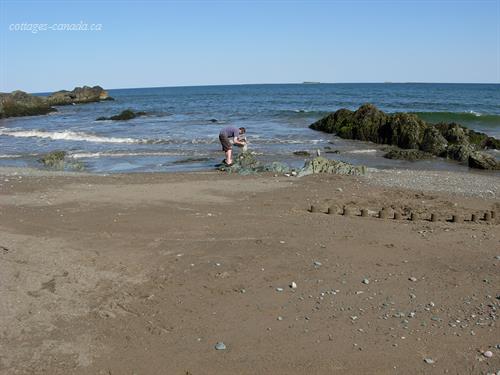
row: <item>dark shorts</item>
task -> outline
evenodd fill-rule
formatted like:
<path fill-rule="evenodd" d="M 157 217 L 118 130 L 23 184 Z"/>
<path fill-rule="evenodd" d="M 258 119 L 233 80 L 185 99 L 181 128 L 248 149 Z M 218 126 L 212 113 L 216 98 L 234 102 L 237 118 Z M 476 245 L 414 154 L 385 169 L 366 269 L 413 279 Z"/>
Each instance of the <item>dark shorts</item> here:
<path fill-rule="evenodd" d="M 220 142 L 222 146 L 222 149 L 223 151 L 227 151 L 232 149 L 232 145 L 229 140 L 229 139 L 226 135 L 222 134 L 220 134 L 219 137 Z"/>

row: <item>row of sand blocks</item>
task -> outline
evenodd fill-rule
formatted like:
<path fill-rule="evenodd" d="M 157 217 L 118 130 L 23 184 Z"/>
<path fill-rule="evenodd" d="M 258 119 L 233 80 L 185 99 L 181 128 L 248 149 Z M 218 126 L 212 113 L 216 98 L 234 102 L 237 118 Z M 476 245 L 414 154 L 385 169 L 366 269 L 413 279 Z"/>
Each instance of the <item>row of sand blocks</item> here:
<path fill-rule="evenodd" d="M 436 213 L 432 213 L 430 215 L 420 215 L 415 212 L 412 212 L 408 215 L 404 215 L 398 212 L 394 212 L 391 216 L 388 208 L 383 208 L 374 216 L 370 215 L 369 209 L 358 209 L 345 206 L 339 212 L 336 206 L 329 207 L 325 213 L 319 206 L 311 205 L 308 211 L 312 213 L 324 213 L 332 215 L 337 214 L 345 216 L 374 217 L 382 219 L 405 220 L 415 221 L 424 220 L 432 222 L 445 221 L 456 223 L 460 223 L 465 221 L 475 223 L 477 223 L 481 221 L 490 223 L 496 219 L 496 211 L 487 211 L 481 214 L 473 213 L 467 216 L 463 215 L 454 214 L 450 216 Z"/>

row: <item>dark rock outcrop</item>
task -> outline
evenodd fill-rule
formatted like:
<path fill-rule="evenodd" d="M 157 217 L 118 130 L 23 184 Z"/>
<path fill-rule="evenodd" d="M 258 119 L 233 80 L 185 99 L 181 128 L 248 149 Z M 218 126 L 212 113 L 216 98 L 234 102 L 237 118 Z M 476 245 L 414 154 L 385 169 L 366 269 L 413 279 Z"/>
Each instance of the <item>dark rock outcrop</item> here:
<path fill-rule="evenodd" d="M 86 86 L 83 87 L 78 87 L 71 91 L 62 90 L 54 93 L 46 97 L 32 95 L 22 91 L 15 91 L 11 93 L 0 93 L 0 118 L 14 117 L 19 116 L 43 115 L 57 110 L 51 106 L 95 102 L 106 100 L 113 100 L 103 88 L 99 86 L 90 87 Z"/>
<path fill-rule="evenodd" d="M 141 111 L 135 112 L 129 109 L 122 111 L 120 114 L 109 117 L 100 117 L 95 120 L 98 121 L 111 120 L 118 121 L 124 121 L 133 119 L 137 117 L 146 115 L 146 112 Z"/>
<path fill-rule="evenodd" d="M 303 157 L 309 157 L 310 155 L 311 154 L 307 151 L 295 151 L 294 150 L 293 155 Z"/>
<path fill-rule="evenodd" d="M 58 91 L 52 94 L 46 98 L 49 105 L 66 105 L 84 103 L 97 102 L 107 100 L 114 100 L 109 95 L 102 87 L 98 86 L 91 87 L 87 86 L 77 87 L 71 91 L 64 90 Z"/>
<path fill-rule="evenodd" d="M 0 118 L 23 116 L 41 115 L 56 111 L 56 109 L 50 106 L 43 97 L 35 96 L 22 91 L 15 91 L 9 94 L 5 93 L 0 93 Z"/>
<path fill-rule="evenodd" d="M 336 134 L 342 138 L 352 139 L 396 146 L 406 150 L 413 150 L 406 152 L 391 151 L 386 157 L 397 158 L 407 158 L 411 160 L 424 157 L 428 154 L 445 157 L 462 162 L 468 161 L 469 165 L 474 168 L 483 168 L 479 165 L 500 164 L 493 158 L 478 151 L 487 148 L 499 149 L 500 140 L 490 137 L 485 134 L 474 131 L 455 123 L 449 123 L 429 124 L 419 118 L 414 114 L 403 113 L 387 114 L 381 111 L 371 104 L 365 104 L 355 111 L 351 111 L 347 109 L 341 109 L 325 117 L 310 125 L 312 129 Z M 480 159 L 489 161 L 484 163 L 476 162 Z M 478 155 L 483 155 L 481 159 Z"/>

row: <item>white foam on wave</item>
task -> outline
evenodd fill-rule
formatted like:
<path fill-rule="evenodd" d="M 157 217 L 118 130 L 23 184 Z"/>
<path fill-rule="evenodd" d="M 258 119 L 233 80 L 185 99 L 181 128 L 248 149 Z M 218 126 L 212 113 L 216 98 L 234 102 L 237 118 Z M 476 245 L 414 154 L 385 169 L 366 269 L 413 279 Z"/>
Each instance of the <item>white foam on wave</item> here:
<path fill-rule="evenodd" d="M 477 117 L 480 117 L 482 114 L 478 112 L 471 110 L 469 110 L 469 113 L 472 114 Z"/>
<path fill-rule="evenodd" d="M 24 155 L 16 154 L 0 154 L 0 159 L 15 158 L 17 158 L 22 156 Z"/>
<path fill-rule="evenodd" d="M 95 153 L 87 152 L 82 152 L 78 153 L 70 154 L 69 156 L 75 159 L 93 158 L 106 157 L 127 157 L 136 156 L 140 157 L 157 156 L 181 156 L 186 154 L 178 152 L 93 152 Z M 200 153 L 196 155 L 201 155 Z"/>
<path fill-rule="evenodd" d="M 56 132 L 51 132 L 36 130 L 17 130 L 2 128 L 0 128 L 0 135 L 27 138 L 32 137 L 56 140 L 80 141 L 100 143 L 144 143 L 144 141 L 139 139 L 129 138 L 107 137 L 81 132 L 68 131 Z"/>
<path fill-rule="evenodd" d="M 378 151 L 375 149 L 362 149 L 360 150 L 356 150 L 346 151 L 346 153 L 360 154 L 367 153 L 375 153 Z"/>

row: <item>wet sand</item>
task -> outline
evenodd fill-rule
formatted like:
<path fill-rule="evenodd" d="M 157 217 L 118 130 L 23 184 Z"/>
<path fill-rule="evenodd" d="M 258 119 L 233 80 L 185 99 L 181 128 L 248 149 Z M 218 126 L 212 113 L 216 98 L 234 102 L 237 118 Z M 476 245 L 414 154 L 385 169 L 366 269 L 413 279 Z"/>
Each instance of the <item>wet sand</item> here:
<path fill-rule="evenodd" d="M 433 172 L 371 173 L 366 177 L 312 175 L 302 178 L 221 175 L 217 173 L 97 175 L 50 173 L 2 168 L 0 176 L 0 374 L 368 374 L 486 374 L 500 370 L 498 314 L 500 274 L 499 216 L 491 221 L 453 223 L 445 220 L 455 214 L 464 219 L 493 210 L 500 212 L 499 179 L 496 175 L 449 174 L 446 180 Z M 345 205 L 357 214 L 360 208 L 369 209 L 370 218 L 324 214 L 328 207 L 340 212 Z M 381 219 L 374 217 L 383 206 L 402 214 L 403 220 Z M 418 221 L 405 220 L 412 211 L 420 216 Z M 438 223 L 427 220 L 431 213 L 440 214 Z M 217 342 L 224 342 L 226 350 L 215 350 Z M 311 203 L 322 212 L 308 213 Z M 491 359 L 482 353 L 492 351 Z"/>

